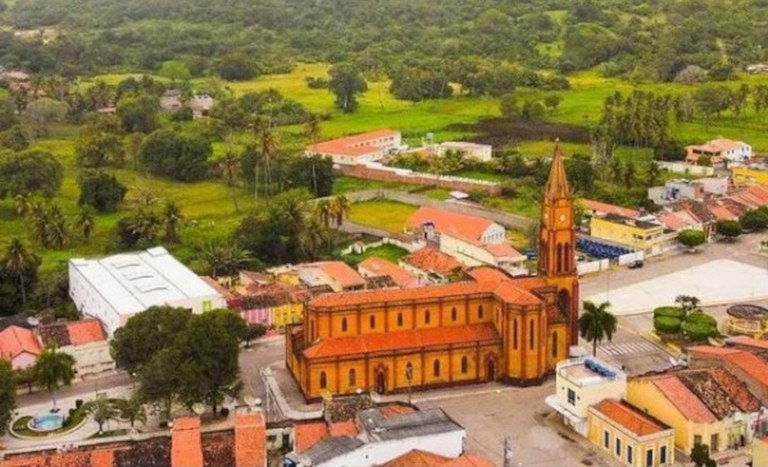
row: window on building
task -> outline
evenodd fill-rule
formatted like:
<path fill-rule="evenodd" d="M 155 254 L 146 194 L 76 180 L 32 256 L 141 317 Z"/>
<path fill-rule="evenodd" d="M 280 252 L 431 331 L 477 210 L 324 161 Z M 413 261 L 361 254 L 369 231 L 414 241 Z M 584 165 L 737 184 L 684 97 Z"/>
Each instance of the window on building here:
<path fill-rule="evenodd" d="M 631 465 L 633 462 L 633 448 L 631 445 L 627 445 L 627 463 Z"/>
<path fill-rule="evenodd" d="M 451 317 L 452 321 L 456 321 L 457 319 L 457 311 L 455 307 L 453 307 L 451 311 Z"/>
<path fill-rule="evenodd" d="M 349 370 L 349 386 L 352 387 L 356 386 L 356 371 L 354 368 Z"/>
<path fill-rule="evenodd" d="M 518 347 L 518 320 L 514 318 L 513 329 L 513 347 L 516 351 Z"/>
<path fill-rule="evenodd" d="M 464 374 L 466 374 L 468 370 L 468 360 L 466 356 L 463 356 L 461 362 L 461 372 Z"/>
<path fill-rule="evenodd" d="M 653 449 L 647 449 L 646 454 L 646 467 L 653 467 L 654 452 Z"/>
<path fill-rule="evenodd" d="M 441 371 L 440 365 L 440 361 L 437 359 L 436 359 L 433 364 L 433 376 L 436 377 L 440 377 L 440 369 Z"/>
<path fill-rule="evenodd" d="M 529 335 L 529 346 L 530 350 L 534 350 L 534 338 L 535 332 L 534 325 L 535 327 L 535 322 L 534 320 L 530 320 Z"/>
<path fill-rule="evenodd" d="M 608 431 L 604 431 L 603 441 L 604 447 L 605 449 L 609 449 L 610 445 L 610 435 Z"/>
<path fill-rule="evenodd" d="M 429 324 L 430 322 L 430 312 L 431 311 L 427 310 L 425 312 L 425 324 Z"/>
<path fill-rule="evenodd" d="M 694 445 L 697 444 L 702 444 L 702 436 L 700 435 L 694 435 Z"/>
<path fill-rule="evenodd" d="M 567 399 L 569 404 L 574 405 L 575 405 L 576 395 L 575 397 L 575 392 L 574 390 L 569 388 L 567 391 Z"/>
<path fill-rule="evenodd" d="M 376 325 L 376 320 L 374 315 L 371 315 L 369 318 L 369 324 L 371 329 L 375 329 Z"/>
<path fill-rule="evenodd" d="M 710 448 L 710 452 L 715 452 L 719 451 L 719 435 L 717 434 L 712 434 L 711 437 Z"/>
<path fill-rule="evenodd" d="M 403 315 L 400 311 L 397 316 L 397 323 L 398 327 L 402 327 L 403 325 Z"/>
<path fill-rule="evenodd" d="M 557 358 L 558 354 L 558 339 L 557 332 L 553 332 L 552 334 L 551 343 L 551 350 L 552 356 L 553 358 Z"/>
<path fill-rule="evenodd" d="M 617 437 L 616 436 L 615 443 L 615 454 L 617 457 L 621 457 L 621 439 Z"/>
<path fill-rule="evenodd" d="M 347 319 L 348 318 L 344 317 L 341 322 L 341 328 L 342 332 L 346 332 L 348 328 L 348 324 Z"/>
<path fill-rule="evenodd" d="M 327 376 L 325 372 L 323 370 L 320 374 L 320 389 L 326 389 L 327 387 Z"/>
<path fill-rule="evenodd" d="M 478 319 L 483 319 L 484 317 L 484 310 L 482 305 L 481 304 L 478 308 Z"/>
<path fill-rule="evenodd" d="M 661 446 L 659 452 L 659 463 L 662 464 L 666 464 L 667 462 L 667 446 Z"/>

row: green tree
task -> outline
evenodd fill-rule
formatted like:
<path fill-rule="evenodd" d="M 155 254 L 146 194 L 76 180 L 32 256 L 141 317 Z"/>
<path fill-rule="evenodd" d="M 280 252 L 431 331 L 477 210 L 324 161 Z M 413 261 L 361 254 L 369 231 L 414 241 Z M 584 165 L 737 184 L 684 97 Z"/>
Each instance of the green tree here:
<path fill-rule="evenodd" d="M 80 192 L 78 203 L 81 206 L 88 205 L 100 212 L 111 212 L 116 210 L 118 206 L 122 203 L 127 192 L 127 188 L 117 180 L 115 176 L 100 170 L 85 170 L 79 178 Z"/>
<path fill-rule="evenodd" d="M 67 114 L 67 104 L 50 98 L 44 97 L 31 102 L 25 109 L 23 113 L 24 120 L 32 127 L 34 133 L 36 137 L 47 135 L 50 124 L 55 123 L 62 122 Z"/>
<path fill-rule="evenodd" d="M 201 261 L 206 265 L 206 273 L 216 277 L 223 277 L 236 275 L 241 270 L 245 268 L 252 260 L 248 252 L 236 243 L 230 242 L 213 241 L 205 244 L 195 254 L 196 258 Z"/>
<path fill-rule="evenodd" d="M 595 357 L 598 343 L 605 339 L 611 341 L 614 333 L 616 332 L 618 323 L 615 315 L 608 311 L 610 303 L 606 302 L 596 305 L 590 301 L 585 301 L 583 306 L 584 310 L 579 320 L 579 326 L 580 336 L 587 341 L 592 342 L 593 348 L 593 355 Z"/>
<path fill-rule="evenodd" d="M 56 203 L 49 206 L 47 215 L 48 223 L 45 229 L 45 239 L 43 243 L 46 246 L 56 249 L 62 249 L 69 244 L 69 228 L 66 218 Z"/>
<path fill-rule="evenodd" d="M 74 223 L 75 228 L 80 231 L 83 237 L 86 241 L 89 240 L 95 227 L 95 218 L 96 210 L 91 206 L 87 204 L 81 206 Z"/>
<path fill-rule="evenodd" d="M 739 220 L 744 231 L 758 231 L 765 230 L 768 225 L 768 216 L 762 211 L 756 209 L 745 212 Z"/>
<path fill-rule="evenodd" d="M 36 271 L 41 262 L 40 258 L 29 252 L 23 243 L 17 238 L 12 238 L 8 246 L 2 259 L 2 268 L 5 273 L 16 278 L 18 282 L 18 289 L 21 293 L 21 304 L 23 309 L 26 309 L 29 284 L 25 283 L 29 276 L 36 277 Z"/>
<path fill-rule="evenodd" d="M 251 341 L 259 338 L 266 334 L 267 328 L 264 324 L 260 323 L 248 323 L 247 330 L 245 336 L 245 347 L 250 349 L 251 345 Z"/>
<path fill-rule="evenodd" d="M 159 111 L 159 105 L 158 98 L 153 95 L 143 94 L 137 97 L 132 96 L 122 98 L 119 102 L 116 110 L 118 115 L 122 121 L 123 128 L 128 132 L 134 132 L 149 133 L 155 130 L 157 126 L 157 115 Z"/>
<path fill-rule="evenodd" d="M 125 325 L 115 331 L 114 337 L 110 344 L 111 354 L 117 366 L 130 373 L 140 372 L 159 352 L 171 345 L 176 336 L 185 329 L 191 316 L 190 310 L 165 306 L 154 306 L 141 313 L 131 317 Z"/>
<path fill-rule="evenodd" d="M 167 422 L 170 418 L 173 401 L 176 399 L 180 386 L 178 367 L 181 358 L 176 354 L 172 348 L 163 348 L 149 360 L 140 373 L 139 397 L 142 402 L 162 402 L 164 409 L 161 415 Z M 171 345 L 170 341 L 167 345 Z"/>
<path fill-rule="evenodd" d="M 222 57 L 216 62 L 215 66 L 216 70 L 223 79 L 237 81 L 250 79 L 254 77 L 258 74 L 257 65 L 253 59 L 247 55 L 241 52 L 233 52 Z"/>
<path fill-rule="evenodd" d="M 659 165 L 656 161 L 651 161 L 647 167 L 646 176 L 646 185 L 649 187 L 655 186 L 658 182 L 660 178 L 661 174 L 661 170 Z"/>
<path fill-rule="evenodd" d="M 103 116 L 98 122 L 86 124 L 81 128 L 79 136 L 75 144 L 75 151 L 79 165 L 86 167 L 100 168 L 108 164 L 121 165 L 125 158 L 125 151 L 122 144 L 122 130 L 120 121 L 116 116 Z"/>
<path fill-rule="evenodd" d="M 303 130 L 305 136 L 309 139 L 312 144 L 316 143 L 320 136 L 321 130 L 321 119 L 319 115 L 311 112 L 307 114 Z"/>
<path fill-rule="evenodd" d="M 129 421 L 132 430 L 136 422 L 146 423 L 147 419 L 147 414 L 143 403 L 138 393 L 133 393 L 130 397 L 118 399 L 115 402 L 115 406 L 119 412 L 121 418 Z"/>
<path fill-rule="evenodd" d="M 722 112 L 728 108 L 730 100 L 730 91 L 724 86 L 721 85 L 717 86 L 708 85 L 698 88 L 693 95 L 697 110 L 703 115 L 708 126 L 713 115 L 719 116 Z"/>
<path fill-rule="evenodd" d="M 693 462 L 695 467 L 716 467 L 717 463 L 715 460 L 711 459 L 708 445 L 699 443 L 696 443 L 691 450 L 690 457 L 691 461 Z"/>
<path fill-rule="evenodd" d="M 336 174 L 333 168 L 333 160 L 329 157 L 315 154 L 308 157 L 303 155 L 296 156 L 291 159 L 286 176 L 288 185 L 293 188 L 307 188 L 312 193 L 314 197 L 323 197 L 331 195 Z"/>
<path fill-rule="evenodd" d="M 16 108 L 12 98 L 8 96 L 0 97 L 0 131 L 5 131 L 18 124 L 18 118 L 16 114 Z"/>
<path fill-rule="evenodd" d="M 675 301 L 680 307 L 682 311 L 682 320 L 685 321 L 688 316 L 692 313 L 701 312 L 699 305 L 701 300 L 696 297 L 688 295 L 678 295 L 675 300 Z"/>
<path fill-rule="evenodd" d="M 163 214 L 163 220 L 165 231 L 165 241 L 172 243 L 178 243 L 178 234 L 181 222 L 183 221 L 183 216 L 180 208 L 174 201 L 167 201 L 164 207 Z"/>
<path fill-rule="evenodd" d="M 199 180 L 206 176 L 208 169 L 207 162 L 212 152 L 211 144 L 201 136 L 194 134 L 186 134 L 168 130 L 158 130 L 149 135 L 143 142 L 139 154 L 139 160 L 152 174 L 169 177 L 181 181 L 194 181 Z"/>
<path fill-rule="evenodd" d="M 34 366 L 35 380 L 38 385 L 45 388 L 52 393 L 54 410 L 56 407 L 56 391 L 62 385 L 70 385 L 74 377 L 74 371 L 75 359 L 70 354 L 59 351 L 55 346 L 46 348 L 38 357 Z"/>
<path fill-rule="evenodd" d="M 543 103 L 551 112 L 555 112 L 562 101 L 562 97 L 557 94 L 549 94 L 544 97 Z"/>
<path fill-rule="evenodd" d="M 13 197 L 19 194 L 40 194 L 50 199 L 60 188 L 63 176 L 63 167 L 56 156 L 48 152 L 39 150 L 28 150 L 23 152 L 13 153 L 8 151 L 0 153 L 0 199 L 9 196 Z"/>
<path fill-rule="evenodd" d="M 703 231 L 690 229 L 686 229 L 679 233 L 677 239 L 680 243 L 689 249 L 693 250 L 698 246 L 702 245 L 706 240 L 705 235 Z"/>
<path fill-rule="evenodd" d="M 500 111 L 502 116 L 506 118 L 515 119 L 519 118 L 521 114 L 520 109 L 517 102 L 517 96 L 514 94 L 506 94 L 501 97 L 500 102 Z"/>
<path fill-rule="evenodd" d="M 336 96 L 335 102 L 337 107 L 341 109 L 344 113 L 352 113 L 358 108 L 357 95 L 367 90 L 367 85 L 361 73 L 353 66 L 349 64 L 337 64 L 329 72 L 330 77 L 329 88 Z"/>
<path fill-rule="evenodd" d="M 189 81 L 191 78 L 191 74 L 185 63 L 179 60 L 168 60 L 163 63 L 158 72 L 158 75 L 171 79 L 172 83 L 176 83 L 178 81 Z"/>
<path fill-rule="evenodd" d="M 109 421 L 114 420 L 118 418 L 119 412 L 109 400 L 105 397 L 98 397 L 98 398 L 85 404 L 84 410 L 92 416 L 99 426 L 98 434 L 103 434 L 103 425 Z"/>
<path fill-rule="evenodd" d="M 332 205 L 335 222 L 337 226 L 341 226 L 345 218 L 348 217 L 351 207 L 348 199 L 343 195 L 339 195 L 335 197 L 334 196 Z"/>
<path fill-rule="evenodd" d="M 29 146 L 29 136 L 21 125 L 15 125 L 0 134 L 0 145 L 17 152 L 26 150 Z"/>
<path fill-rule="evenodd" d="M 545 113 L 543 105 L 538 101 L 529 99 L 524 102 L 520 112 L 520 119 L 527 121 L 540 121 L 543 117 Z"/>
<path fill-rule="evenodd" d="M 738 221 L 734 220 L 718 220 L 715 226 L 716 233 L 722 236 L 730 241 L 734 240 L 742 234 L 742 229 L 741 225 Z"/>
<path fill-rule="evenodd" d="M 4 435 L 12 419 L 14 411 L 16 407 L 16 394 L 17 390 L 16 385 L 17 380 L 14 374 L 11 364 L 6 360 L 0 358 L 0 435 Z"/>

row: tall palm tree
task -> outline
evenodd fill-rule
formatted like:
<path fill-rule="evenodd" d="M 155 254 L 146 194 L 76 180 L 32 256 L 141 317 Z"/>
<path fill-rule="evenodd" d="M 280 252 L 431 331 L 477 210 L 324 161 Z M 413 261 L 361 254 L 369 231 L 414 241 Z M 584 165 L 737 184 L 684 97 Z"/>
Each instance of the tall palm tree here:
<path fill-rule="evenodd" d="M 69 236 L 66 218 L 58 206 L 54 204 L 49 207 L 48 214 L 50 221 L 47 229 L 45 238 L 46 240 L 45 244 L 56 249 L 61 249 L 69 243 Z"/>
<path fill-rule="evenodd" d="M 321 129 L 320 124 L 321 120 L 318 114 L 310 112 L 307 116 L 304 125 L 304 135 L 314 144 L 320 136 Z"/>
<path fill-rule="evenodd" d="M 330 239 L 330 233 L 328 227 L 321 222 L 317 217 L 311 215 L 307 220 L 303 228 L 300 233 L 300 240 L 302 249 L 311 261 L 317 260 L 324 244 Z"/>
<path fill-rule="evenodd" d="M 596 355 L 597 344 L 606 338 L 610 342 L 617 328 L 617 318 L 607 309 L 611 306 L 609 302 L 603 302 L 599 306 L 590 301 L 585 301 L 583 306 L 584 310 L 582 315 L 579 319 L 579 326 L 580 336 L 593 344 L 593 356 Z"/>
<path fill-rule="evenodd" d="M 27 194 L 17 194 L 14 198 L 15 207 L 16 211 L 19 216 L 25 217 L 31 212 L 34 202 L 31 196 Z"/>
<path fill-rule="evenodd" d="M 147 420 L 147 414 L 143 403 L 137 393 L 133 393 L 129 398 L 116 399 L 115 406 L 120 413 L 120 417 L 129 421 L 132 430 L 136 422 L 138 421 L 144 424 Z"/>
<path fill-rule="evenodd" d="M 229 189 L 231 197 L 233 201 L 236 213 L 240 213 L 237 197 L 234 189 L 235 185 L 235 181 L 240 165 L 240 161 L 237 153 L 233 148 L 230 137 L 228 139 L 228 148 L 221 160 L 220 165 L 222 170 L 222 174 Z"/>
<path fill-rule="evenodd" d="M 49 211 L 45 206 L 35 203 L 30 206 L 27 218 L 31 228 L 33 238 L 41 244 L 47 246 L 48 232 L 50 228 L 51 220 Z"/>
<path fill-rule="evenodd" d="M 52 393 L 54 410 L 56 407 L 56 391 L 62 385 L 70 385 L 74 377 L 74 369 L 75 361 L 74 357 L 67 353 L 59 351 L 53 346 L 45 349 L 38 357 L 33 370 L 37 384 L 45 388 Z"/>
<path fill-rule="evenodd" d="M 210 274 L 215 277 L 222 276 L 228 276 L 236 274 L 248 264 L 251 260 L 249 252 L 237 244 L 229 242 L 212 242 L 203 246 L 197 253 L 197 258 L 206 263 Z"/>
<path fill-rule="evenodd" d="M 340 195 L 335 197 L 333 203 L 333 211 L 335 218 L 336 226 L 341 226 L 343 222 L 344 218 L 348 217 L 350 209 L 351 209 L 349 201 L 344 195 Z"/>
<path fill-rule="evenodd" d="M 314 205 L 313 210 L 313 216 L 321 222 L 327 229 L 330 225 L 331 218 L 334 216 L 334 210 L 333 203 L 328 198 L 318 200 Z"/>
<path fill-rule="evenodd" d="M 25 275 L 31 268 L 35 267 L 38 260 L 34 255 L 29 253 L 23 243 L 17 238 L 13 238 L 7 248 L 4 256 L 2 262 L 3 269 L 12 275 L 15 275 L 18 279 L 22 297 L 22 307 L 26 309 L 26 292 Z"/>
<path fill-rule="evenodd" d="M 87 241 L 92 234 L 95 227 L 95 209 L 91 206 L 86 204 L 81 206 L 74 223 L 76 229 L 82 233 L 83 238 Z"/>
<path fill-rule="evenodd" d="M 118 416 L 119 412 L 112 403 L 106 397 L 98 397 L 98 398 L 87 403 L 84 410 L 88 413 L 92 415 L 93 419 L 99 424 L 99 434 L 103 434 L 103 424 L 111 420 L 115 420 Z"/>
<path fill-rule="evenodd" d="M 279 140 L 277 132 L 270 126 L 261 119 L 257 119 L 254 126 L 259 143 L 261 156 L 264 161 L 265 169 L 265 185 L 267 190 L 271 189 L 272 178 L 271 163 L 272 159 L 276 154 L 279 148 Z M 255 168 L 259 166 L 256 163 Z"/>
<path fill-rule="evenodd" d="M 176 243 L 178 240 L 178 231 L 183 218 L 180 208 L 174 201 L 168 201 L 165 205 L 163 215 L 163 221 L 165 228 L 165 240 L 172 243 Z"/>

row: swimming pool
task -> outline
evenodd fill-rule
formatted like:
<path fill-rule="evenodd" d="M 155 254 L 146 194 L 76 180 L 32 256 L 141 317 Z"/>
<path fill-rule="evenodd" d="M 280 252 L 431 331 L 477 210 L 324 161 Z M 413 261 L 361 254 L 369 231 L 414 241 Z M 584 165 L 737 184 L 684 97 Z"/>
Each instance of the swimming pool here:
<path fill-rule="evenodd" d="M 63 423 L 63 416 L 56 414 L 45 414 L 34 417 L 30 424 L 30 428 L 37 431 L 50 431 L 55 430 L 62 427 Z"/>

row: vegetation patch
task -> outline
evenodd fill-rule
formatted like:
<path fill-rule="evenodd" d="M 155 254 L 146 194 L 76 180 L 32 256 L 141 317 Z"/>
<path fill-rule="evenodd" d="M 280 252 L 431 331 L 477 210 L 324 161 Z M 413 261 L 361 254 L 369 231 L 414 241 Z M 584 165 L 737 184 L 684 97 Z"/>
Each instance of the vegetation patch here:
<path fill-rule="evenodd" d="M 354 254 L 345 256 L 345 260 L 352 265 L 356 265 L 370 257 L 382 258 L 390 261 L 395 264 L 397 264 L 400 258 L 408 254 L 408 251 L 394 245 L 386 244 L 376 247 L 370 248 L 361 254 Z"/>
<path fill-rule="evenodd" d="M 459 131 L 477 133 L 471 140 L 484 144 L 489 144 L 495 147 L 505 147 L 516 144 L 522 141 L 538 141 L 542 140 L 553 141 L 557 138 L 567 142 L 586 144 L 590 143 L 590 129 L 583 126 L 566 123 L 531 121 L 525 121 L 503 118 L 480 119 L 476 124 L 452 124 L 446 128 L 451 131 Z"/>
<path fill-rule="evenodd" d="M 362 202 L 352 204 L 350 209 L 349 220 L 354 223 L 365 225 L 393 233 L 399 233 L 403 231 L 406 221 L 418 208 L 417 206 L 386 200 L 374 200 L 370 201 Z"/>

